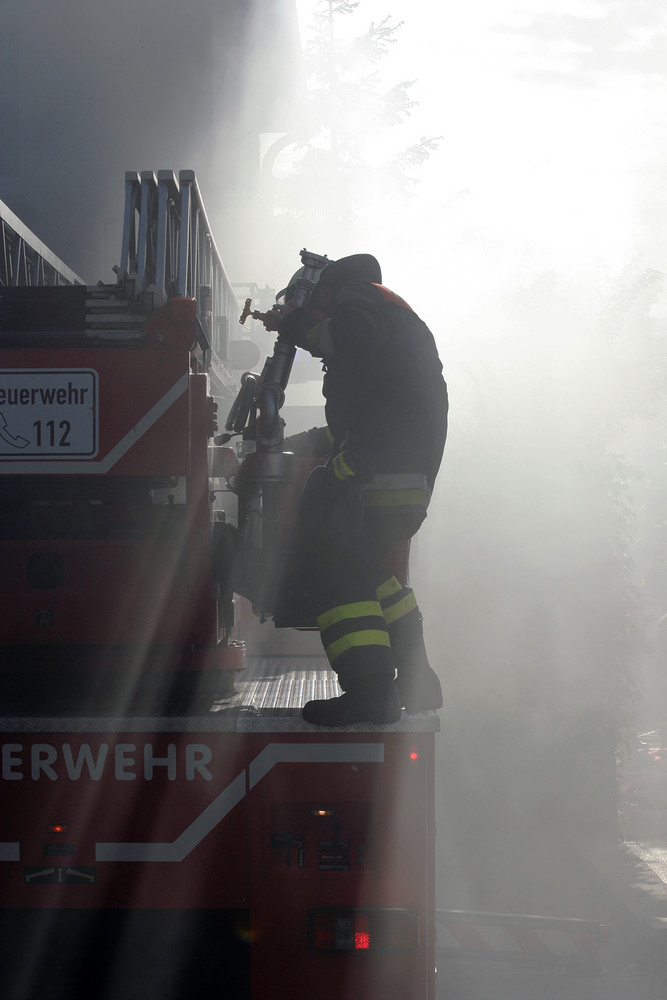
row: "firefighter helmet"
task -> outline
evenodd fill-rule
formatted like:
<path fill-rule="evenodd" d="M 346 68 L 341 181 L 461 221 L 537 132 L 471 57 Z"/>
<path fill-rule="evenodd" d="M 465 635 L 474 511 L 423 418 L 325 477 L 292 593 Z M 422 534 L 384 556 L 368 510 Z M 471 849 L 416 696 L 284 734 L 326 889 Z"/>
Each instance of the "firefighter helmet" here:
<path fill-rule="evenodd" d="M 320 285 L 337 288 L 350 281 L 358 280 L 381 284 L 382 280 L 381 268 L 376 258 L 369 254 L 356 254 L 341 258 L 332 262 L 325 267 L 320 276 Z"/>
<path fill-rule="evenodd" d="M 310 293 L 319 285 L 330 288 L 337 289 L 349 281 L 358 280 L 381 284 L 382 280 L 382 274 L 380 266 L 376 258 L 369 254 L 356 254 L 341 258 L 335 261 L 327 262 L 324 267 L 316 271 L 314 277 L 310 281 L 304 277 L 307 269 L 303 266 L 293 274 L 287 286 L 276 295 L 276 302 L 284 304 L 291 300 L 299 286 L 310 286 Z"/>

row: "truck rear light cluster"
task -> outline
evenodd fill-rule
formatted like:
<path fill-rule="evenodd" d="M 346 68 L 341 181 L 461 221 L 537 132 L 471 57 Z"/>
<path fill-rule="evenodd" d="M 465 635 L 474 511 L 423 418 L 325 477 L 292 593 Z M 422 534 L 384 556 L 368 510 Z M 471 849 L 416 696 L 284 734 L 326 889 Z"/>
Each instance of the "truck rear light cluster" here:
<path fill-rule="evenodd" d="M 319 952 L 349 952 L 404 953 L 416 951 L 419 941 L 418 914 L 410 908 L 378 907 L 328 907 L 311 910 L 309 914 L 308 939 L 310 949 Z"/>

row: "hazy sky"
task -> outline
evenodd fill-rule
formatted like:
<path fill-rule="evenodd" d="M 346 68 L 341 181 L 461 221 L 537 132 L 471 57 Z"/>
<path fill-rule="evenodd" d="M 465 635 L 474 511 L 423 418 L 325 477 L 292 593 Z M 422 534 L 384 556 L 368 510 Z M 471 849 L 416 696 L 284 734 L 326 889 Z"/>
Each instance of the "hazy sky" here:
<path fill-rule="evenodd" d="M 443 135 L 441 147 L 419 174 L 421 183 L 412 208 L 416 237 L 429 227 L 448 265 L 462 260 L 461 281 L 473 266 L 492 266 L 499 285 L 523 273 L 548 268 L 563 273 L 596 266 L 616 272 L 638 256 L 650 267 L 667 267 L 664 226 L 667 221 L 662 174 L 667 165 L 665 133 L 665 55 L 667 51 L 667 12 L 658 0 L 478 0 L 465 4 L 414 0 L 409 4 L 388 0 L 361 0 L 357 12 L 337 21 L 359 32 L 363 25 L 389 15 L 404 24 L 383 67 L 388 79 L 417 79 L 412 92 L 420 103 L 403 130 L 406 136 Z M 296 0 L 302 28 L 314 8 L 314 0 Z"/>

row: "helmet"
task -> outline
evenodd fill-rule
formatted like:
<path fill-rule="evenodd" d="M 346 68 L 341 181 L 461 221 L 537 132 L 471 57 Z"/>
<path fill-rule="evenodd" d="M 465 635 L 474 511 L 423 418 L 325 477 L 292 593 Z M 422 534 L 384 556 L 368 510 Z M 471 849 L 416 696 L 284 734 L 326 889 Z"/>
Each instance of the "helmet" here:
<path fill-rule="evenodd" d="M 337 288 L 351 281 L 358 280 L 381 284 L 382 280 L 381 268 L 376 258 L 369 254 L 355 254 L 333 261 L 324 268 L 320 278 L 321 285 Z"/>
<path fill-rule="evenodd" d="M 302 267 L 293 274 L 287 286 L 276 295 L 276 302 L 283 303 L 289 302 L 299 290 L 307 292 L 309 298 L 317 286 L 332 288 L 336 289 L 350 281 L 359 280 L 380 284 L 382 280 L 381 268 L 375 257 L 369 254 L 355 254 L 326 263 L 323 267 L 315 271 L 313 278 L 305 278 L 306 271 L 312 274 L 312 268 Z"/>

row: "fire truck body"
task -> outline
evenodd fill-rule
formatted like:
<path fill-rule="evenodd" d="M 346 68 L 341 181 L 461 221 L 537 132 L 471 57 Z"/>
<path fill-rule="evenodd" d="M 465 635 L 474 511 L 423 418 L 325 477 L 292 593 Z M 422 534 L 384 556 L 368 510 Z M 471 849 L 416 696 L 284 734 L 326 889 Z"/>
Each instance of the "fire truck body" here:
<path fill-rule="evenodd" d="M 148 718 L 6 718 L 2 720 L 3 802 L 0 823 L 2 898 L 3 997 L 42 996 L 38 989 L 60 961 L 68 978 L 46 996 L 74 996 L 71 982 L 87 986 L 91 995 L 143 999 L 148 982 L 160 997 L 196 1000 L 221 995 L 242 998 L 313 996 L 342 1000 L 386 998 L 424 1000 L 433 996 L 433 747 L 436 716 L 413 717 L 386 728 L 360 727 L 343 731 L 317 731 L 300 720 L 302 698 L 329 694 L 335 683 L 321 663 L 267 660 L 256 663 L 253 677 L 237 681 L 237 692 L 204 715 Z M 34 993 L 22 994 L 17 988 L 18 975 L 35 981 Z M 11 958 L 26 955 L 26 967 Z"/>
<path fill-rule="evenodd" d="M 0 295 L 0 550 L 4 569 L 0 590 L 1 800 L 0 811 L 0 995 L 7 1000 L 59 1000 L 85 994 L 105 1000 L 206 1000 L 214 996 L 259 1000 L 317 996 L 321 1000 L 433 1000 L 435 967 L 433 782 L 436 715 L 406 716 L 393 726 L 321 730 L 300 719 L 304 701 L 338 693 L 326 660 L 301 655 L 256 657 L 246 666 L 244 645 L 237 637 L 234 604 L 212 562 L 212 541 L 225 517 L 225 456 L 213 445 L 217 409 L 231 405 L 237 385 L 227 366 L 234 349 L 228 331 L 237 306 L 214 244 L 193 173 L 127 174 L 123 249 L 116 285 L 30 286 L 9 268 Z M 274 447 L 254 453 L 246 434 L 250 487 L 290 524 L 296 499 L 283 470 L 302 483 L 303 471 Z M 274 536 L 251 503 L 240 518 L 266 539 Z"/>

